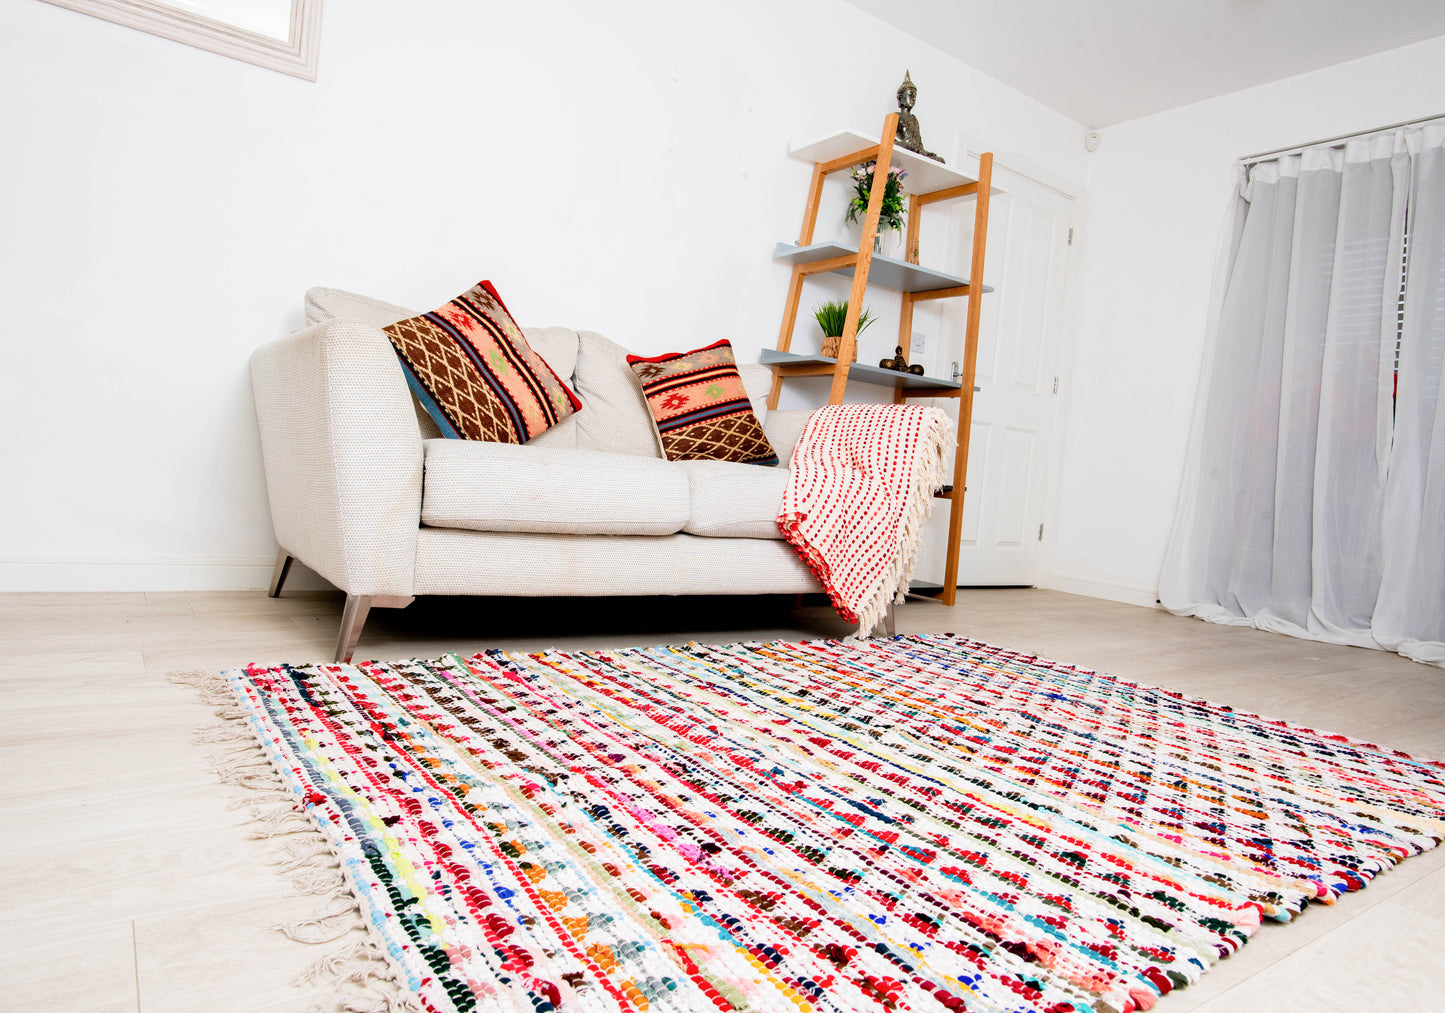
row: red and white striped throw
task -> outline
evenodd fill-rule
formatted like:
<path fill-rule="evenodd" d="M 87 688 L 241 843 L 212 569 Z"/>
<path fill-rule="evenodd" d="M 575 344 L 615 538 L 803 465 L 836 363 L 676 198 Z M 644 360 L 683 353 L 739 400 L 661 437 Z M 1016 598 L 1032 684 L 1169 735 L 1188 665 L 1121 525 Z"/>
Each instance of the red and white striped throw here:
<path fill-rule="evenodd" d="M 847 404 L 825 406 L 812 413 L 792 454 L 790 476 L 777 520 L 781 532 L 825 587 L 835 608 L 844 619 L 859 622 L 858 636 L 867 637 L 895 599 L 901 602 L 914 568 L 926 521 L 932 510 L 935 491 L 946 482 L 945 453 L 953 441 L 952 422 L 941 409 L 914 405 Z"/>

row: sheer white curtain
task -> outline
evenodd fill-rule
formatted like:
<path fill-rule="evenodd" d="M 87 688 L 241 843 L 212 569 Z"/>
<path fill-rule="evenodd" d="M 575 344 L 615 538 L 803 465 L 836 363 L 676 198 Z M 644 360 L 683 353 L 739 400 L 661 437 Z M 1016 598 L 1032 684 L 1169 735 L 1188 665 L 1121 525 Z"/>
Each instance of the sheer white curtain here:
<path fill-rule="evenodd" d="M 1398 649 L 1422 660 L 1445 661 L 1445 409 L 1440 408 L 1440 366 L 1445 335 L 1445 167 L 1439 130 L 1393 131 L 1255 165 L 1241 177 L 1223 246 L 1188 463 L 1172 538 L 1160 579 L 1160 601 L 1177 613 L 1341 644 Z M 1398 329 L 1407 211 L 1412 249 L 1404 334 Z M 1400 396 L 1395 396 L 1398 343 Z"/>
<path fill-rule="evenodd" d="M 1424 129 L 1408 138 L 1413 167 L 1409 214 L 1410 245 L 1403 317 L 1393 451 L 1385 494 L 1382 585 L 1373 616 L 1373 635 L 1381 645 L 1421 661 L 1445 666 L 1445 401 L 1442 397 L 1442 362 L 1445 358 L 1445 123 Z"/>

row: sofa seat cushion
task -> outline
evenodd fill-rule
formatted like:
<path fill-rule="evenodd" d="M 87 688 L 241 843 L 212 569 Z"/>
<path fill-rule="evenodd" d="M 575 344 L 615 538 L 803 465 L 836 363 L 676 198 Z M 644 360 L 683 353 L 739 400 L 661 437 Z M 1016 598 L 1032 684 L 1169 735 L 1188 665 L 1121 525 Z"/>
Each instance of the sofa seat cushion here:
<path fill-rule="evenodd" d="M 683 532 L 701 536 L 782 539 L 776 520 L 790 473 L 787 467 L 762 468 L 750 464 L 722 461 L 682 461 L 673 466 L 687 474 L 692 505 Z"/>
<path fill-rule="evenodd" d="M 679 532 L 689 520 L 689 479 L 687 473 L 659 459 L 596 451 L 441 439 L 424 440 L 425 466 L 421 518 L 423 525 L 484 531 L 624 535 L 664 535 Z"/>

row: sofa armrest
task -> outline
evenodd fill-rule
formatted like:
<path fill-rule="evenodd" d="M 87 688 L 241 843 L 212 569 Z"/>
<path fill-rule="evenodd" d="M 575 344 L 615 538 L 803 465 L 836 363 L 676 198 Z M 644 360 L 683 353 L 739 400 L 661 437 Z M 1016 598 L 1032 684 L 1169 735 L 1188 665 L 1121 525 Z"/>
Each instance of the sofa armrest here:
<path fill-rule="evenodd" d="M 386 335 L 374 326 L 347 320 L 329 320 L 258 349 L 251 357 L 252 379 L 269 499 L 277 539 L 283 549 L 351 595 L 411 596 L 423 479 L 423 444 L 404 374 Z"/>
<path fill-rule="evenodd" d="M 763 424 L 765 433 L 783 465 L 788 465 L 793 450 L 813 409 L 794 409 L 769 411 Z"/>

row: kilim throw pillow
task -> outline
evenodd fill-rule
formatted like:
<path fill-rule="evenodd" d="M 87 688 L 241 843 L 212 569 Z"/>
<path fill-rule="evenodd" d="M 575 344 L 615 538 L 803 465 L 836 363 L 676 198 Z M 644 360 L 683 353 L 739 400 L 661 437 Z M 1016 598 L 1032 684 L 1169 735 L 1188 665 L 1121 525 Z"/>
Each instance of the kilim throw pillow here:
<path fill-rule="evenodd" d="M 490 282 L 484 281 L 435 311 L 406 319 L 383 328 L 398 354 L 411 389 L 446 437 L 522 445 L 583 407 L 577 397 L 530 346 Z"/>
<path fill-rule="evenodd" d="M 767 465 L 778 464 L 777 456 L 753 412 L 735 363 L 730 343 L 726 340 L 687 353 L 674 353 L 648 358 L 629 355 L 626 360 L 636 375 L 649 406 L 665 457 L 669 460 L 720 460 Z"/>

